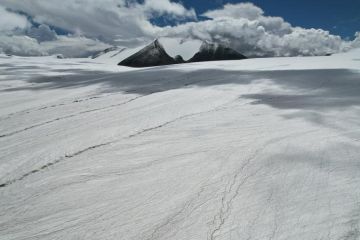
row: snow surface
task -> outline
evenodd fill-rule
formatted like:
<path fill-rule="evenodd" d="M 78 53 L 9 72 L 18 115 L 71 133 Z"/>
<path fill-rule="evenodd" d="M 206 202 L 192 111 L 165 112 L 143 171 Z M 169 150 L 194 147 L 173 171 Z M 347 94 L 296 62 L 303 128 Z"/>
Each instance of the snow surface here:
<path fill-rule="evenodd" d="M 0 240 L 39 239 L 176 239 L 360 239 L 360 49 L 349 53 L 325 57 L 272 58 L 235 61 L 207 62 L 135 69 L 109 64 L 109 59 L 57 59 L 53 57 L 28 58 L 0 56 Z"/>
<path fill-rule="evenodd" d="M 104 53 L 98 56 L 94 59 L 96 62 L 100 62 L 110 64 L 117 64 L 123 60 L 134 54 L 139 51 L 146 46 L 144 45 L 145 46 L 141 46 L 133 48 L 118 47 L 118 48 L 113 50 L 106 53 Z"/>
<path fill-rule="evenodd" d="M 188 39 L 174 38 L 169 38 L 163 37 L 158 39 L 161 44 L 164 48 L 168 55 L 174 58 L 175 56 L 179 55 L 186 61 L 193 57 L 197 52 L 199 52 L 201 46 L 203 42 L 199 40 Z"/>

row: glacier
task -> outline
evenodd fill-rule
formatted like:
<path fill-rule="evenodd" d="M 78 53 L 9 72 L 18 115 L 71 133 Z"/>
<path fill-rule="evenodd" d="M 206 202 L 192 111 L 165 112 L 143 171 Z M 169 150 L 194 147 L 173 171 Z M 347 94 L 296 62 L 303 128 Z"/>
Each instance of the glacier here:
<path fill-rule="evenodd" d="M 181 239 L 206 240 L 239 239 L 360 239 L 360 49 L 348 52 L 325 57 L 264 58 L 236 61 L 203 62 L 136 69 L 117 66 L 105 56 L 95 59 L 58 59 L 54 57 L 32 57 L 0 56 L 0 240 L 39 239 Z"/>

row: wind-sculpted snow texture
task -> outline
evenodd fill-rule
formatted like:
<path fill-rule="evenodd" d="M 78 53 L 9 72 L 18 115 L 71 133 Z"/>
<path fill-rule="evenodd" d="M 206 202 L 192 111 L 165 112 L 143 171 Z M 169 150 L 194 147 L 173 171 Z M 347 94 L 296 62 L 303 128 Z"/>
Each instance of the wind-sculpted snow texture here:
<path fill-rule="evenodd" d="M 90 59 L 57 59 L 53 57 L 24 58 L 0 56 L 0 240 L 39 239 L 124 239 L 163 240 L 282 239 L 335 239 L 360 239 L 360 51 L 356 51 L 329 57 L 261 59 L 196 63 L 138 69 L 117 66 Z"/>

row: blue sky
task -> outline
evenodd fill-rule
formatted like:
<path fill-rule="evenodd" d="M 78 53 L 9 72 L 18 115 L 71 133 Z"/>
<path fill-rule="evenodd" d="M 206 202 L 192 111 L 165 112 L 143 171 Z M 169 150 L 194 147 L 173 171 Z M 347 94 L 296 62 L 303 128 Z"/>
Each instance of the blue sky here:
<path fill-rule="evenodd" d="M 255 1 L 250 1 L 264 10 L 265 15 L 276 16 L 281 16 L 288 22 L 295 26 L 300 26 L 306 28 L 321 28 L 329 31 L 333 34 L 339 35 L 345 38 L 353 38 L 355 32 L 360 30 L 360 0 L 253 0 Z M 250 2 L 248 1 L 224 0 L 182 0 L 181 2 L 187 7 L 193 7 L 199 15 L 200 14 L 210 9 L 220 8 L 227 3 L 231 3 Z"/>

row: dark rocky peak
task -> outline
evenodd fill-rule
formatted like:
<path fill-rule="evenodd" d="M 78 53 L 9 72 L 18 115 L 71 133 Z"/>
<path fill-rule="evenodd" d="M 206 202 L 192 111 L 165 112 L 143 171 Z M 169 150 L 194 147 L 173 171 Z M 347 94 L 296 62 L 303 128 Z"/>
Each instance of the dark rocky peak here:
<path fill-rule="evenodd" d="M 155 41 L 145 47 L 136 53 L 125 59 L 118 64 L 120 65 L 134 67 L 144 67 L 157 66 L 162 65 L 175 64 L 176 62 L 173 58 L 168 55 L 161 44 L 158 40 L 155 40 Z"/>

